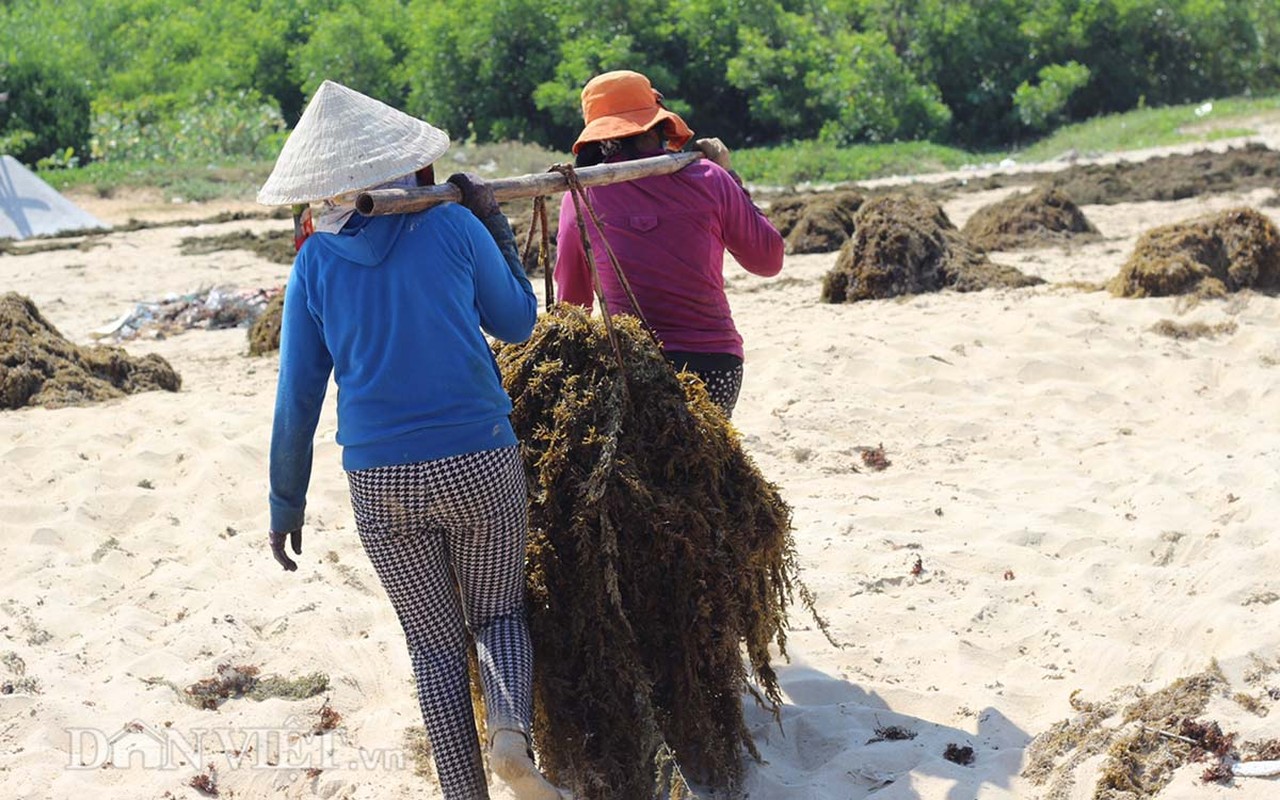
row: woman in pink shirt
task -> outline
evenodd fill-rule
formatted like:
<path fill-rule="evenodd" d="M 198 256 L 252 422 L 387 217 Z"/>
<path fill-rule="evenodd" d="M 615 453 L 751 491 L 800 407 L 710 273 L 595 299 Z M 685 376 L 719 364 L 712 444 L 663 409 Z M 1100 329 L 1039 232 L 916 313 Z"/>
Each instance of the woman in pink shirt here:
<path fill-rule="evenodd" d="M 728 170 L 728 150 L 716 139 L 702 139 L 695 144 L 708 156 L 674 174 L 649 177 L 587 190 L 592 205 L 604 224 L 606 236 L 634 293 L 642 316 L 657 336 L 665 354 L 677 370 L 687 369 L 701 376 L 713 401 L 730 417 L 742 382 L 743 348 L 724 290 L 723 263 L 726 248 L 746 270 L 765 277 L 779 273 L 783 258 L 783 238 L 752 202 L 737 176 Z M 694 135 L 679 116 L 661 106 L 661 96 L 644 76 L 631 70 L 601 74 L 588 82 L 581 94 L 585 127 L 573 147 L 579 166 L 653 156 L 667 150 L 679 151 Z M 593 301 L 592 282 L 572 200 L 567 194 L 561 206 L 555 276 L 560 300 L 591 308 Z M 612 313 L 635 313 L 612 267 L 598 232 L 589 222 L 587 226 L 608 310 Z"/>

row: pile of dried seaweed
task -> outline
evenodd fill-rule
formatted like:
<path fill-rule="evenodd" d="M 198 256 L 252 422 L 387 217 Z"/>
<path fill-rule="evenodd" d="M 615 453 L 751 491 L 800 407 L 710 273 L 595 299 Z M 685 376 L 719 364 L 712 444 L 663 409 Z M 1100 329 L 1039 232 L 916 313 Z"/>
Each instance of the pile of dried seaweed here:
<path fill-rule="evenodd" d="M 982 207 L 967 221 L 962 231 L 971 243 L 988 251 L 1040 247 L 1098 237 L 1098 230 L 1065 193 L 1053 188 L 1041 188 L 1031 192 L 1019 193 L 999 202 Z"/>
<path fill-rule="evenodd" d="M 694 377 L 674 374 L 653 340 L 633 317 L 613 318 L 627 374 L 619 368 L 602 320 L 562 304 L 541 317 L 529 342 L 496 348 L 532 487 L 528 575 L 535 660 L 535 733 L 544 769 L 581 798 L 647 799 L 662 791 L 680 792 L 684 777 L 731 791 L 740 781 L 744 751 L 756 753 L 744 723 L 740 694 L 751 678 L 769 700 L 780 699 L 768 649 L 785 645 L 786 613 L 795 567 L 789 508 L 741 449 L 737 436 Z"/>
<path fill-rule="evenodd" d="M 1263 214 L 1245 206 L 1150 230 L 1139 239 L 1132 254 L 1107 287 L 1113 295 L 1134 298 L 1189 294 L 1204 297 L 1213 297 L 1247 288 L 1267 290 L 1280 288 L 1280 230 Z"/>
<path fill-rule="evenodd" d="M 857 192 L 844 191 L 794 195 L 780 198 L 769 204 L 766 214 L 786 241 L 786 252 L 793 254 L 836 252 L 849 239 L 854 229 L 854 216 L 865 201 L 865 197 Z"/>
<path fill-rule="evenodd" d="M 911 194 L 890 194 L 867 201 L 855 215 L 853 235 L 841 250 L 834 268 L 825 276 L 821 297 L 824 302 L 840 303 L 938 291 L 948 287 L 963 292 L 989 288 L 1030 286 L 1043 282 L 1040 278 L 1026 275 L 1015 268 L 993 263 L 962 236 L 938 204 L 924 197 Z"/>
<path fill-rule="evenodd" d="M 270 301 L 248 331 L 249 355 L 265 355 L 279 350 L 283 313 L 284 291 L 280 293 Z"/>
<path fill-rule="evenodd" d="M 122 348 L 107 346 L 81 347 L 66 340 L 56 328 L 44 319 L 30 299 L 13 292 L 0 296 L 0 408 L 13 409 L 28 406 L 60 407 L 100 401 L 139 392 L 160 389 L 178 391 L 181 379 L 164 358 L 154 354 L 139 358 L 129 357 Z"/>

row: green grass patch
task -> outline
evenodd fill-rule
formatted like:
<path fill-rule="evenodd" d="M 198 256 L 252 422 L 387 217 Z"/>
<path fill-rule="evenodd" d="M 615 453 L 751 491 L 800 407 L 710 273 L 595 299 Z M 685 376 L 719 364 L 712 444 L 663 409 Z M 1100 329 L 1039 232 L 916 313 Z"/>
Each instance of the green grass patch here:
<path fill-rule="evenodd" d="M 804 183 L 837 183 L 897 175 L 916 175 L 995 163 L 1009 156 L 1022 163 L 1050 160 L 1074 149 L 1083 156 L 1193 142 L 1207 142 L 1256 134 L 1252 121 L 1260 116 L 1280 116 L 1280 94 L 1258 98 L 1237 97 L 1159 108 L 1147 108 L 1101 117 L 1063 127 L 1039 141 L 1009 153 L 976 153 L 928 142 L 909 142 L 842 147 L 814 141 L 796 142 L 784 145 L 735 150 L 732 156 L 735 169 L 750 182 L 786 186 Z"/>
<path fill-rule="evenodd" d="M 836 183 L 896 175 L 918 174 L 957 169 L 967 164 L 979 163 L 990 158 L 955 148 L 928 142 L 908 142 L 860 145 L 845 147 L 814 141 L 805 141 L 776 146 L 733 150 L 732 157 L 734 169 L 750 182 L 786 186 L 804 183 Z"/>
<path fill-rule="evenodd" d="M 226 199 L 252 200 L 272 169 L 271 162 L 243 162 L 213 165 L 158 162 L 125 162 L 103 161 L 77 168 L 42 171 L 39 176 L 60 192 L 76 188 L 93 192 L 103 197 L 110 197 L 123 189 L 152 188 L 161 190 L 168 198 L 186 201 L 206 201 Z"/>
<path fill-rule="evenodd" d="M 1267 115 L 1280 115 L 1280 94 L 1258 98 L 1230 98 L 1159 108 L 1145 108 L 1123 113 L 1102 116 L 1086 121 L 1065 126 L 1021 151 L 1015 156 L 1022 161 L 1039 161 L 1051 159 L 1073 149 L 1083 155 L 1089 155 L 1202 141 L 1206 142 L 1256 134 L 1256 128 L 1250 126 L 1251 118 Z"/>

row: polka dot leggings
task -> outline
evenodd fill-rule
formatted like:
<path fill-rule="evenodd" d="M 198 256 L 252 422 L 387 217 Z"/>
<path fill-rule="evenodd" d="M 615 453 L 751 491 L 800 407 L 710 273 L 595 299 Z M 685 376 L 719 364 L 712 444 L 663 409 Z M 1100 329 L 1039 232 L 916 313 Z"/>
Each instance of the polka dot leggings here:
<path fill-rule="evenodd" d="M 524 609 L 524 563 L 527 532 L 527 482 L 518 450 L 515 446 L 430 461 L 347 472 L 358 534 L 403 627 L 412 660 L 420 704 L 444 797 L 450 800 L 485 800 L 488 795 L 470 695 L 467 659 L 468 633 L 474 641 L 479 659 L 489 732 L 505 727 L 529 734 L 531 718 L 532 653 Z"/>
<path fill-rule="evenodd" d="M 698 375 L 705 385 L 711 401 L 723 411 L 726 417 L 731 418 L 740 392 L 743 376 L 743 360 L 731 354 L 715 354 L 676 352 L 669 351 L 664 354 L 677 371 L 689 371 Z"/>

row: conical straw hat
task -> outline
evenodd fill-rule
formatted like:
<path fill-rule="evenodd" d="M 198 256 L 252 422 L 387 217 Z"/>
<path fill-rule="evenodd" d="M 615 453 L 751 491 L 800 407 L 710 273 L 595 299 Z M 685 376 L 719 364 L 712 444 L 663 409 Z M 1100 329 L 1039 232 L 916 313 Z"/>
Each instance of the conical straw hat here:
<path fill-rule="evenodd" d="M 265 205 L 284 205 L 313 202 L 373 187 L 411 173 L 437 160 L 449 147 L 449 138 L 445 132 L 374 99 L 327 79 L 316 91 L 283 148 L 269 177 L 257 195 L 258 202 Z"/>

